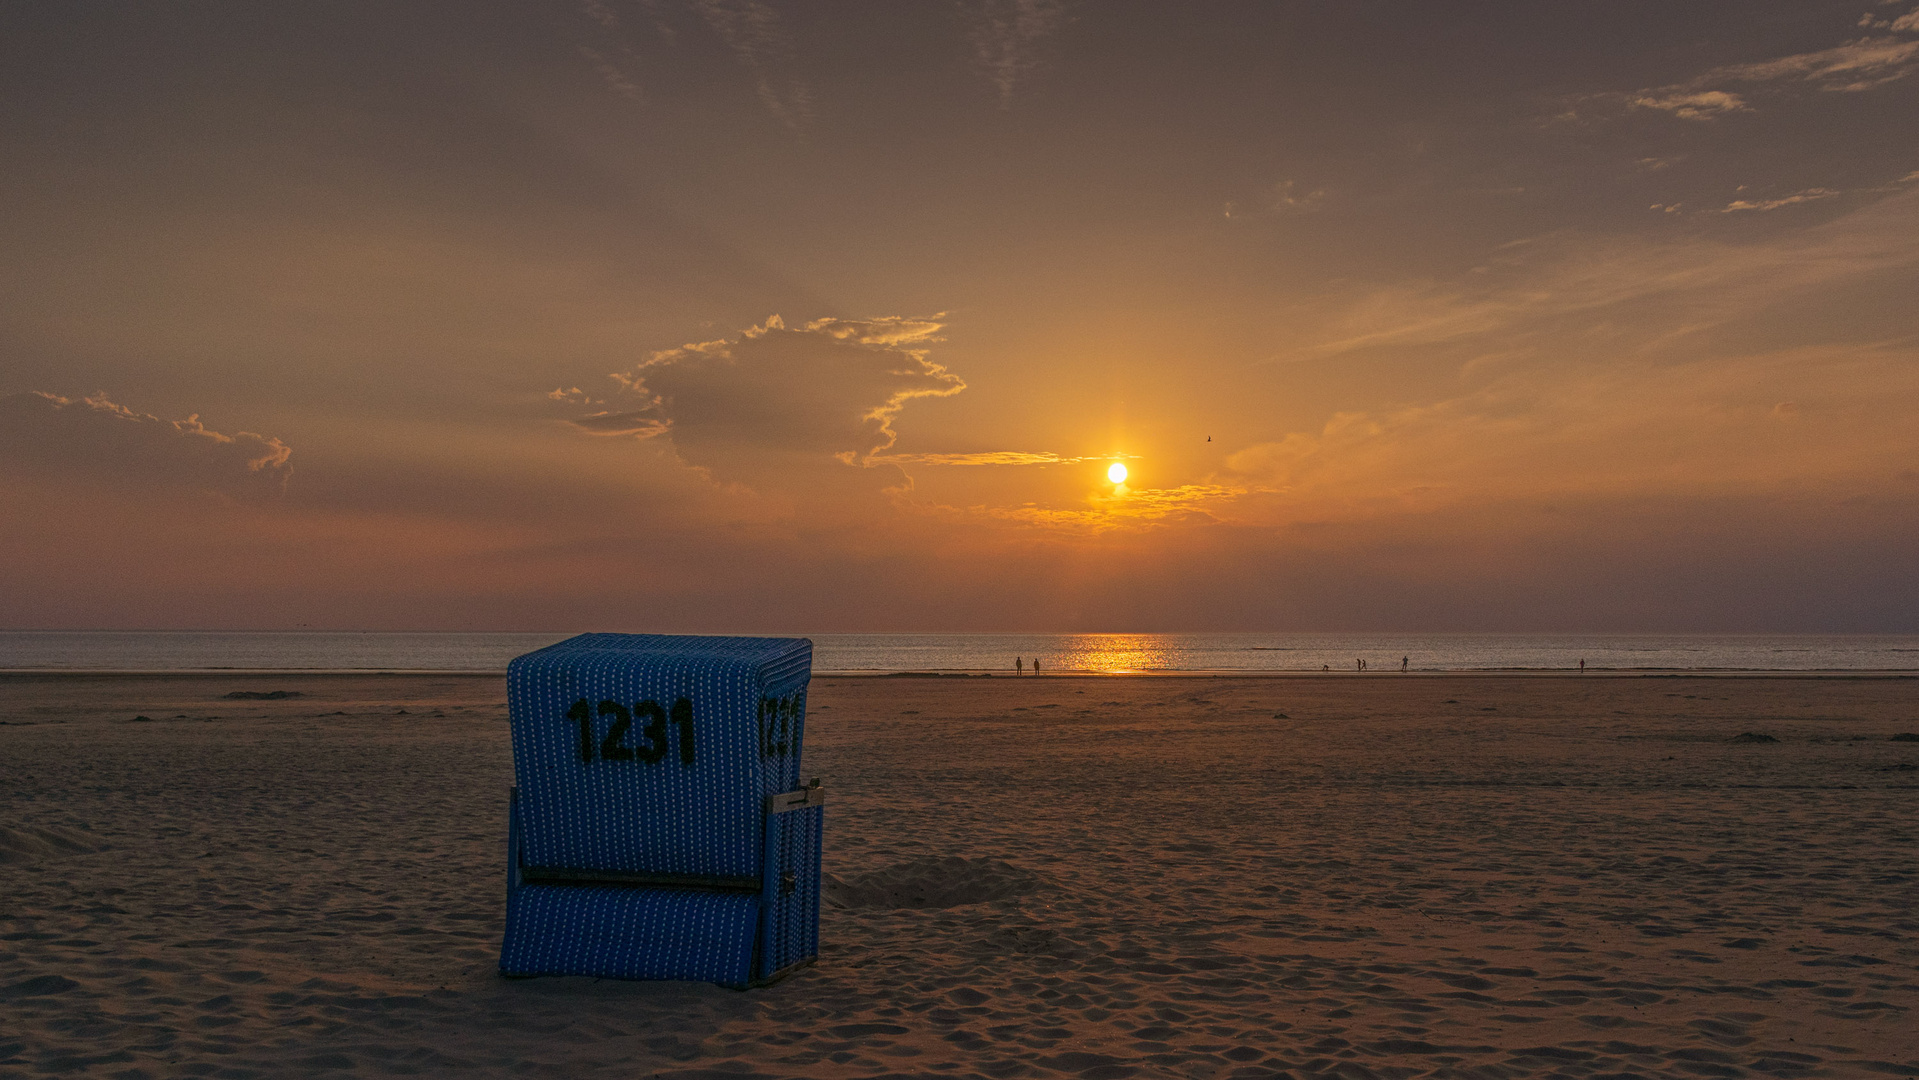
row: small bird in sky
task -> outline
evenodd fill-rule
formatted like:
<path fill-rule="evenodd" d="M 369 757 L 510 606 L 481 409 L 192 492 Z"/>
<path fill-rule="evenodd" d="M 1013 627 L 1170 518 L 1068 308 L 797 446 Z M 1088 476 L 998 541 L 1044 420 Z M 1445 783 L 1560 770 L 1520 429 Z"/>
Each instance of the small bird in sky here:
<path fill-rule="evenodd" d="M 1212 439 L 1210 435 L 1209 435 L 1206 440 L 1209 444 L 1212 440 Z"/>

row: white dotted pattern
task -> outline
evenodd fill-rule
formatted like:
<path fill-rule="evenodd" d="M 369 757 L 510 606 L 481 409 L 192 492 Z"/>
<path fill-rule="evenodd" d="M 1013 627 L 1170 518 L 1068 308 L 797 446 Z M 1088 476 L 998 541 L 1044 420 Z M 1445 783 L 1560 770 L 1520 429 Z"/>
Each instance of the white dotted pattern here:
<path fill-rule="evenodd" d="M 774 859 L 776 885 L 767 900 L 767 926 L 763 945 L 762 976 L 817 955 L 822 830 L 824 807 L 816 806 L 771 816 L 768 823 Z M 793 873 L 793 887 L 789 890 L 778 884 L 779 874 Z"/>
<path fill-rule="evenodd" d="M 806 640 L 586 634 L 515 659 L 508 669 L 508 694 L 516 777 L 520 791 L 525 865 L 550 868 L 718 876 L 759 876 L 763 797 L 798 786 L 801 719 L 793 720 L 789 754 L 766 760 L 760 754 L 759 703 L 762 697 L 802 696 L 810 673 L 811 643 Z M 692 768 L 681 764 L 678 725 L 666 725 L 670 749 L 658 762 L 581 760 L 578 724 L 566 712 L 582 699 L 594 710 L 595 747 L 612 722 L 596 713 L 602 699 L 628 706 L 651 700 L 668 709 L 681 697 L 693 703 L 696 755 Z M 625 745 L 639 745 L 643 724 L 636 721 Z"/>
<path fill-rule="evenodd" d="M 509 928 L 500 968 L 508 974 L 568 974 L 611 978 L 707 981 L 737 986 L 749 983 L 759 905 L 756 895 L 706 890 L 601 886 L 528 886 L 509 894 Z"/>
<path fill-rule="evenodd" d="M 810 677 L 811 643 L 806 640 L 587 634 L 515 659 L 508 669 L 509 711 L 517 781 L 513 833 L 520 865 L 558 869 L 758 878 L 762 893 L 604 885 L 521 885 L 511 872 L 501 971 L 510 974 L 571 974 L 640 979 L 693 979 L 738 985 L 816 955 L 822 808 L 766 815 L 765 796 L 798 788 L 806 683 Z M 598 715 L 598 703 L 655 701 L 666 710 L 683 697 L 692 703 L 696 751 L 692 766 L 682 763 L 679 725 L 667 723 L 668 750 L 658 761 L 604 760 L 599 747 L 614 719 Z M 760 726 L 764 699 L 783 699 L 785 753 L 768 755 Z M 582 760 L 579 723 L 568 711 L 583 699 L 592 711 L 594 759 Z M 642 746 L 644 719 L 637 717 L 622 746 Z"/>

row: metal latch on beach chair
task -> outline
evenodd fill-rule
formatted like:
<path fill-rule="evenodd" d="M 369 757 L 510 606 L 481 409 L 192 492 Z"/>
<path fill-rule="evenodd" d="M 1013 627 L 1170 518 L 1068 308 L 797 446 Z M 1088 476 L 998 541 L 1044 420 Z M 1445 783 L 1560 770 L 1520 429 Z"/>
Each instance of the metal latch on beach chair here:
<path fill-rule="evenodd" d="M 766 800 L 766 813 L 772 815 L 805 808 L 824 805 L 825 795 L 820 779 L 814 778 L 808 787 L 768 796 Z"/>

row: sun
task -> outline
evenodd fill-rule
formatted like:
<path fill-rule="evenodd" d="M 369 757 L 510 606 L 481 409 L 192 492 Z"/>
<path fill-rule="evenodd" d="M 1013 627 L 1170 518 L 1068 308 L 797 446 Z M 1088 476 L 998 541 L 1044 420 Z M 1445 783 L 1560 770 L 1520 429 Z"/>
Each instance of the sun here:
<path fill-rule="evenodd" d="M 1123 484 L 1127 479 L 1128 471 L 1124 463 L 1114 462 L 1107 471 L 1107 479 L 1114 484 Z"/>

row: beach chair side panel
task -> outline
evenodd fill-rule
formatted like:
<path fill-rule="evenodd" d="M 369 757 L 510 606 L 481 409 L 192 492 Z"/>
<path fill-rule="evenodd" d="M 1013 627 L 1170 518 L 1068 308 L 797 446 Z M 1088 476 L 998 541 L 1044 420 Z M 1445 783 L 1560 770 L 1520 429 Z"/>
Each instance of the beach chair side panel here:
<path fill-rule="evenodd" d="M 763 918 L 761 923 L 757 977 L 763 981 L 777 977 L 793 967 L 812 961 L 818 955 L 818 922 L 821 893 L 821 861 L 824 818 L 823 794 L 818 788 L 775 797 L 769 802 L 780 803 L 767 818 L 766 871 L 762 894 Z"/>

